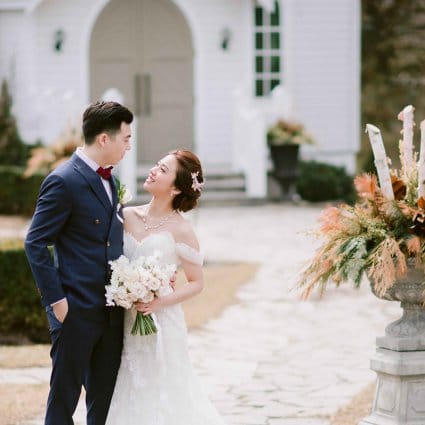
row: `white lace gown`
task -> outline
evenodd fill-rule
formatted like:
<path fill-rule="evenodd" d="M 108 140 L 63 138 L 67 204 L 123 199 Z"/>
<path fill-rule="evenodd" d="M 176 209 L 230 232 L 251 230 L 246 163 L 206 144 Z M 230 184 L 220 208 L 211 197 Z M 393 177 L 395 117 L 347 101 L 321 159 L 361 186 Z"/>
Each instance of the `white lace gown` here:
<path fill-rule="evenodd" d="M 199 381 L 192 368 L 187 347 L 187 330 L 181 305 L 177 304 L 160 310 L 153 315 L 159 331 L 155 334 L 146 336 L 134 335 L 130 333 L 136 312 L 131 310 L 125 312 L 124 343 L 121 363 L 106 425 L 226 425 L 202 390 Z M 162 262 L 169 264 L 179 264 L 179 257 L 196 264 L 202 264 L 203 258 L 197 251 L 185 244 L 175 242 L 170 232 L 161 231 L 148 236 L 140 242 L 127 232 L 124 236 L 124 253 L 129 259 L 134 259 L 141 255 L 151 255 L 156 249 L 162 252 Z"/>

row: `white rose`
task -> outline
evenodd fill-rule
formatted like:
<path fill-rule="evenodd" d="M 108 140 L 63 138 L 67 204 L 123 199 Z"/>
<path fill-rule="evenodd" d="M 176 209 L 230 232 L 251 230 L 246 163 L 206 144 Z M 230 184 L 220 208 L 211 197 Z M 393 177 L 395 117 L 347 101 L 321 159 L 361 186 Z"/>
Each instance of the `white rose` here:
<path fill-rule="evenodd" d="M 154 297 L 154 294 L 150 291 L 142 298 L 141 298 L 144 303 L 148 303 L 152 301 L 153 301 Z"/>
<path fill-rule="evenodd" d="M 153 278 L 151 278 L 147 283 L 149 289 L 153 291 L 155 291 L 159 289 L 161 285 L 161 280 Z"/>
<path fill-rule="evenodd" d="M 131 201 L 133 197 L 130 191 L 131 190 L 125 189 L 123 195 L 122 194 L 121 204 L 125 204 Z"/>

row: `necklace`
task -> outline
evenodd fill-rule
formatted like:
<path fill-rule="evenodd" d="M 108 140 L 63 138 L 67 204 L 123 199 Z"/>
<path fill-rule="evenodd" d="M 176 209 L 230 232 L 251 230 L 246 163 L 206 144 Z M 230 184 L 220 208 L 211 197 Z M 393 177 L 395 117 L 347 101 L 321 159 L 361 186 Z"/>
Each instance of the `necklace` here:
<path fill-rule="evenodd" d="M 149 211 L 149 206 L 146 212 L 146 215 L 141 215 L 141 216 L 144 226 L 145 231 L 156 229 L 160 227 L 166 223 L 176 211 L 174 210 L 172 211 L 160 220 L 158 224 L 153 225 L 149 225 L 147 221 L 147 219 Z"/>

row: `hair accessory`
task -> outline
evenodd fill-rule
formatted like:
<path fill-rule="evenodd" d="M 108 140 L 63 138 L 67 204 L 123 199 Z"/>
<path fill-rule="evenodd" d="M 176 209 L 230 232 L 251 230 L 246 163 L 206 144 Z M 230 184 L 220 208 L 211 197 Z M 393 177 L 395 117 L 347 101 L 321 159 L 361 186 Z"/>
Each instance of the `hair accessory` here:
<path fill-rule="evenodd" d="M 198 172 L 191 173 L 192 181 L 192 186 L 191 186 L 194 191 L 198 191 L 201 192 L 205 183 L 203 182 L 199 182 L 198 178 L 197 178 L 199 174 L 199 170 Z"/>

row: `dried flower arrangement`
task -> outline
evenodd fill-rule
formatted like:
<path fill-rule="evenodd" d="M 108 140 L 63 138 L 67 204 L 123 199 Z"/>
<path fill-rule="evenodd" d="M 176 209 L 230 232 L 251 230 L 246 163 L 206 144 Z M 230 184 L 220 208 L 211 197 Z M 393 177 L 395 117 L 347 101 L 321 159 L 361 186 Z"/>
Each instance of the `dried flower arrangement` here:
<path fill-rule="evenodd" d="M 47 173 L 54 169 L 69 158 L 78 147 L 83 145 L 83 137 L 81 132 L 75 128 L 69 127 L 53 145 L 37 147 L 31 150 L 31 156 L 28 161 L 24 176 L 28 177 L 37 172 Z"/>
<path fill-rule="evenodd" d="M 374 289 L 378 295 L 383 295 L 395 282 L 398 278 L 405 275 L 410 264 L 425 269 L 425 120 L 421 122 L 421 141 L 419 162 L 413 146 L 413 107 L 409 105 L 397 117 L 403 122 L 403 140 L 400 140 L 400 170 L 390 169 L 379 129 L 368 123 L 367 129 L 374 154 L 378 177 L 373 174 L 364 174 L 356 177 L 354 181 L 359 200 L 352 206 L 344 204 L 338 207 L 330 207 L 324 210 L 320 219 L 321 225 L 315 234 L 324 240 L 312 260 L 302 274 L 297 285 L 303 290 L 303 298 L 307 299 L 317 286 L 322 294 L 328 281 L 333 281 L 338 287 L 342 282 L 350 280 L 358 287 L 365 272 L 374 284 Z"/>

